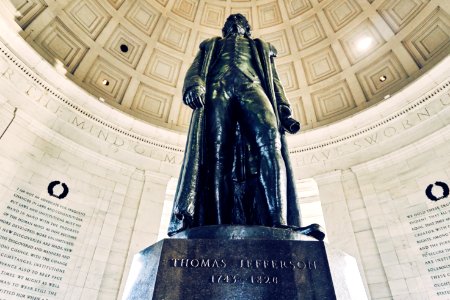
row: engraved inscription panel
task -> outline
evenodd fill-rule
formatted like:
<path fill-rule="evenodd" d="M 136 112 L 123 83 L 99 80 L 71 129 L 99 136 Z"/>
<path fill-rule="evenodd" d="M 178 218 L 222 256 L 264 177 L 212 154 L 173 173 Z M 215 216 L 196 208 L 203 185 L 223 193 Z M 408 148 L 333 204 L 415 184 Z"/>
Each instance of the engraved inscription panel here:
<path fill-rule="evenodd" d="M 335 299 L 325 252 L 322 243 L 305 241 L 273 240 L 172 240 L 168 239 L 163 243 L 158 273 L 167 278 L 156 281 L 154 295 L 165 295 L 169 299 L 179 299 L 181 294 L 188 299 L 200 298 L 219 299 L 241 299 L 240 295 L 252 295 L 254 299 L 267 299 L 268 295 L 276 299 Z M 179 282 L 178 287 L 174 288 L 173 281 Z"/>
<path fill-rule="evenodd" d="M 407 219 L 426 269 L 433 285 L 436 295 L 445 298 L 450 295 L 450 222 L 450 202 L 442 204 L 407 215 Z"/>
<path fill-rule="evenodd" d="M 0 224 L 0 299 L 58 299 L 58 292 L 67 285 L 68 279 L 65 275 L 71 260 L 75 243 L 84 219 L 85 213 L 36 195 L 22 188 L 17 188 L 10 200 L 5 202 L 5 206 L 1 207 Z"/>

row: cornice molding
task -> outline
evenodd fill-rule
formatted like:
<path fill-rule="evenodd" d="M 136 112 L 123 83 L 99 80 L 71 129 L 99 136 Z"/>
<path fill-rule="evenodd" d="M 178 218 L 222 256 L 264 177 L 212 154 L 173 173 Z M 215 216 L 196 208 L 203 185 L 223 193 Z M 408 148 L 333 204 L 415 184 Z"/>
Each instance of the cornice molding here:
<path fill-rule="evenodd" d="M 358 137 L 369 134 L 384 126 L 388 126 L 399 119 L 401 117 L 414 110 L 417 110 L 436 100 L 440 95 L 450 91 L 450 78 L 449 78 L 438 85 L 424 95 L 409 103 L 403 108 L 382 119 L 360 129 L 355 130 L 347 134 L 342 135 L 309 145 L 301 147 L 294 148 L 290 150 L 290 153 L 295 154 L 304 152 L 313 151 L 335 145 L 338 145 L 343 142 L 349 141 Z M 370 113 L 370 108 L 364 112 Z M 340 126 L 339 121 L 334 126 Z"/>
<path fill-rule="evenodd" d="M 136 133 L 122 128 L 104 119 L 97 116 L 78 105 L 52 86 L 27 66 L 7 48 L 4 44 L 0 43 L 0 51 L 4 57 L 8 59 L 11 63 L 15 65 L 17 71 L 19 70 L 31 80 L 49 94 L 57 98 L 61 103 L 67 106 L 100 125 L 121 134 L 147 144 L 178 152 L 184 152 L 183 148 L 159 142 Z M 97 101 L 92 95 L 93 100 Z"/>
<path fill-rule="evenodd" d="M 146 123 L 104 104 L 58 72 L 56 68 L 40 58 L 38 54 L 18 35 L 0 33 L 0 80 L 10 80 L 13 87 L 21 99 L 16 101 L 33 101 L 46 109 L 66 127 L 66 131 L 84 129 L 84 132 L 98 138 L 99 142 L 107 141 L 99 136 L 115 136 L 115 140 L 109 143 L 114 147 L 126 140 L 130 145 L 121 148 L 135 154 L 150 157 L 176 166 L 181 164 L 186 135 L 182 133 L 178 133 Z M 331 159 L 338 159 L 343 155 L 350 155 L 364 148 L 359 142 L 384 130 L 386 138 L 396 138 L 393 125 L 400 122 L 412 113 L 418 114 L 420 110 L 425 110 L 430 118 L 424 118 L 424 122 L 407 123 L 408 129 L 421 125 L 432 118 L 426 107 L 441 101 L 442 109 L 450 109 L 448 95 L 450 88 L 450 71 L 448 67 L 450 56 L 448 56 L 437 65 L 399 92 L 391 96 L 389 100 L 381 102 L 345 119 L 317 129 L 309 130 L 299 135 L 288 137 L 295 168 L 322 162 L 318 155 L 323 152 L 328 161 L 331 151 L 336 153 Z M 8 70 L 21 76 L 22 83 L 13 82 Z M 354 151 L 341 151 L 343 146 L 354 144 Z M 359 158 L 351 162 L 350 166 L 364 161 Z M 22 53 L 15 48 L 23 46 Z M 11 42 L 5 43 L 8 38 L 16 40 Z M 433 115 L 439 115 L 440 111 L 434 111 Z M 61 87 L 68 89 L 62 92 Z M 443 120 L 441 127 L 446 126 Z M 61 128 L 50 128 L 57 131 Z M 40 116 L 32 116 L 39 120 Z M 404 146 L 399 144 L 397 149 Z M 319 174 L 316 170 L 312 174 Z M 371 142 L 366 146 L 372 146 Z M 94 126 L 99 128 L 93 130 Z"/>

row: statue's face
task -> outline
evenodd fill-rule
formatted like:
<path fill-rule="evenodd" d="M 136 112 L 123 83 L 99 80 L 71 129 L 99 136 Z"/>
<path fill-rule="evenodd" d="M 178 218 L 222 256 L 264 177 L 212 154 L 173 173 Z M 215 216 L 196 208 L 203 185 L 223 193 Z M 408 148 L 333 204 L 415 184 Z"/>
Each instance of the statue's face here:
<path fill-rule="evenodd" d="M 243 15 L 239 14 L 234 14 L 236 15 L 230 15 L 224 25 L 223 30 L 222 28 L 223 37 L 225 37 L 233 33 L 250 36 L 250 27 L 247 20 L 246 19 Z"/>

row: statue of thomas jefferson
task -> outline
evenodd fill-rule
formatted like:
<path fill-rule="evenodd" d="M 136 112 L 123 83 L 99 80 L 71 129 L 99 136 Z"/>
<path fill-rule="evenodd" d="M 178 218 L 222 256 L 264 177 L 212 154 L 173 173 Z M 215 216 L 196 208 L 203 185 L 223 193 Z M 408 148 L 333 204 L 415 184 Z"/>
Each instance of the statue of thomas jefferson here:
<path fill-rule="evenodd" d="M 284 136 L 285 132 L 294 133 L 299 132 L 300 124 L 291 117 L 290 105 L 278 77 L 274 63 L 277 52 L 273 46 L 259 39 L 252 39 L 250 27 L 245 17 L 239 13 L 228 17 L 222 30 L 223 37 L 216 37 L 203 41 L 193 63 L 187 72 L 183 89 L 183 102 L 193 109 L 183 164 L 176 193 L 169 231 L 169 236 L 186 229 L 199 226 L 224 224 L 257 225 L 276 227 L 300 227 L 299 209 L 297 204 L 292 172 Z"/>

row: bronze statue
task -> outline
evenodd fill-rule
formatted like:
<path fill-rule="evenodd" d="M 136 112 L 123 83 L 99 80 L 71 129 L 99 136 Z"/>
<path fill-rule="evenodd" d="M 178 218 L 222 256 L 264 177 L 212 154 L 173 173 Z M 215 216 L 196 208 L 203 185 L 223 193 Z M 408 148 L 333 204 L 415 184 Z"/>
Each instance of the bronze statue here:
<path fill-rule="evenodd" d="M 300 220 L 292 172 L 284 132 L 295 133 L 299 131 L 301 125 L 291 117 L 291 108 L 276 71 L 274 62 L 277 52 L 273 46 L 259 39 L 252 39 L 250 27 L 245 17 L 239 13 L 228 17 L 222 30 L 223 37 L 215 37 L 202 42 L 198 53 L 185 78 L 183 90 L 183 102 L 193 109 L 184 160 L 178 184 L 169 231 L 169 236 L 188 228 L 207 225 L 232 224 L 300 228 Z"/>

